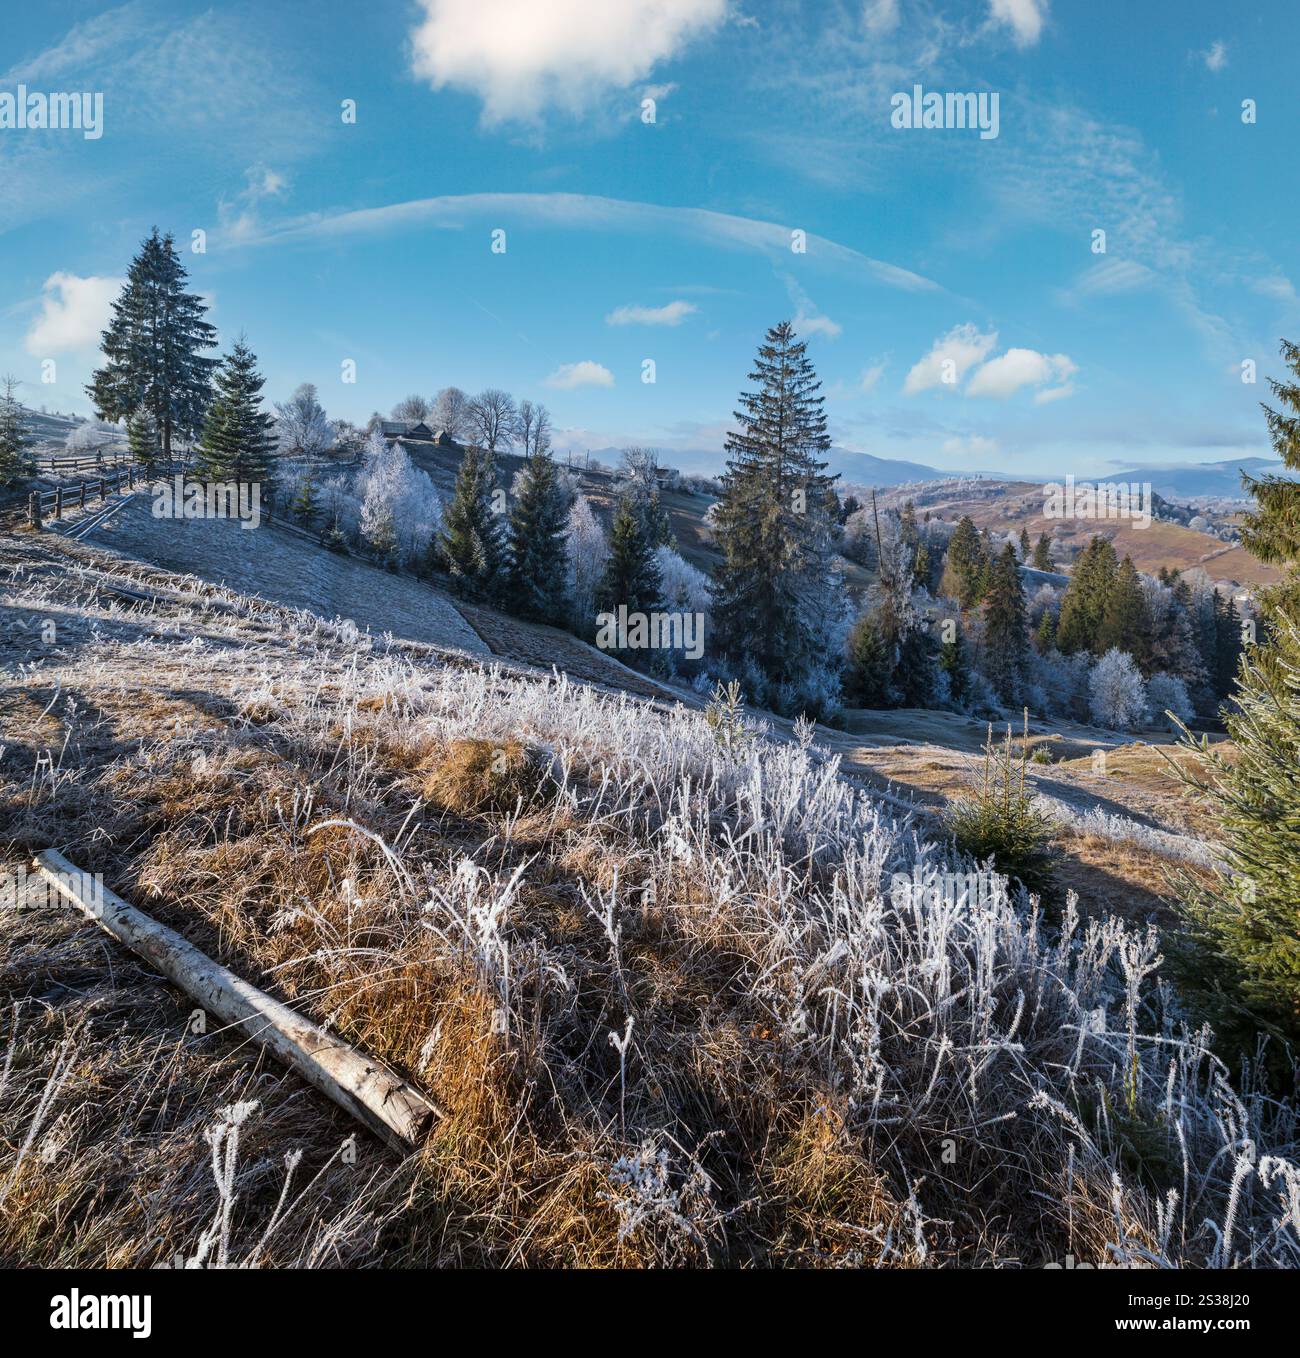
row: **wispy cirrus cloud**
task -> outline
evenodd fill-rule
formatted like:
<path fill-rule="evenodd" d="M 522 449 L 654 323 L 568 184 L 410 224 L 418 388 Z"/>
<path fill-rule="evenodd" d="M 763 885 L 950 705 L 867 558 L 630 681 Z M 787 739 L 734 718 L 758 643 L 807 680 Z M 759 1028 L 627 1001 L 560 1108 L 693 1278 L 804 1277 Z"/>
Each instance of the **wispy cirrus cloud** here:
<path fill-rule="evenodd" d="M 671 233 L 724 246 L 761 252 L 775 263 L 789 259 L 796 227 L 702 208 L 669 206 L 574 193 L 482 193 L 410 200 L 377 207 L 311 214 L 272 225 L 241 243 L 261 245 L 317 239 L 336 239 L 430 225 L 455 230 L 486 217 L 496 222 L 511 214 L 526 218 L 534 226 L 568 227 L 588 230 Z M 807 258 L 906 292 L 940 292 L 940 285 L 929 278 L 812 233 L 802 233 Z"/>
<path fill-rule="evenodd" d="M 698 313 L 698 307 L 689 301 L 676 300 L 659 307 L 648 307 L 636 305 L 620 306 L 606 315 L 606 323 L 613 326 L 639 325 L 676 327 L 689 316 Z"/>

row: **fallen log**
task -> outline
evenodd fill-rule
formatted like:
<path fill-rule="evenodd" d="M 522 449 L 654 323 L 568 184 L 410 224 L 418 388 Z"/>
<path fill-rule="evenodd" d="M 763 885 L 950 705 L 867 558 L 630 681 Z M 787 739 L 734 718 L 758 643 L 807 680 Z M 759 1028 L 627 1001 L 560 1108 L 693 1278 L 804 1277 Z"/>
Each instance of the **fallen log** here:
<path fill-rule="evenodd" d="M 53 848 L 37 853 L 34 864 L 43 877 L 93 921 L 148 962 L 209 1011 L 252 1038 L 383 1139 L 403 1150 L 419 1145 L 440 1109 L 380 1062 L 366 1056 L 217 963 L 181 936 L 103 887 L 89 894 L 84 885 L 90 878 Z"/>

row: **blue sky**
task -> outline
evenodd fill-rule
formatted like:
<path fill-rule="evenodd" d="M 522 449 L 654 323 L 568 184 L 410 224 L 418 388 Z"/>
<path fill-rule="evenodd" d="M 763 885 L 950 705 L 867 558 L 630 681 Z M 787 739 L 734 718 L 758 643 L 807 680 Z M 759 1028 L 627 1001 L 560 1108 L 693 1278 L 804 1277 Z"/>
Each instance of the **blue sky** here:
<path fill-rule="evenodd" d="M 1145 462 L 1217 460 L 1269 452 L 1258 407 L 1282 337 L 1300 338 L 1297 141 L 1300 10 L 1293 2 L 1148 4 L 1102 0 L 620 0 L 423 0 L 419 3 L 96 4 L 8 2 L 0 55 L 0 91 L 102 91 L 104 134 L 0 127 L 0 368 L 21 378 L 26 403 L 89 412 L 83 388 L 116 282 L 151 225 L 175 232 L 224 341 L 243 330 L 261 359 L 274 400 L 313 380 L 329 413 L 361 420 L 413 391 L 497 385 L 550 406 L 563 447 L 653 446 L 718 453 L 763 329 L 786 317 L 809 337 L 838 447 L 954 469 L 1083 476 Z M 1000 133 L 891 127 L 891 95 L 920 83 L 927 92 L 997 92 Z M 188 251 L 193 231 L 206 232 L 206 253 Z M 1256 386 L 1240 379 L 1246 360 L 1259 365 Z M 1242 100 L 1255 100 L 1256 122 L 1242 122 Z"/>

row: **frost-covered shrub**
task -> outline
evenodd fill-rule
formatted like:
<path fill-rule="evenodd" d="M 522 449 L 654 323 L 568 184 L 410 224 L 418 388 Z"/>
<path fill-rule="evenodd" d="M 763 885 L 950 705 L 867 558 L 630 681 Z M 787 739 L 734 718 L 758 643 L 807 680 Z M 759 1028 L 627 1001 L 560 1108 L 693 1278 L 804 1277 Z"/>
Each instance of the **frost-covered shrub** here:
<path fill-rule="evenodd" d="M 1170 712 L 1181 721 L 1188 722 L 1196 715 L 1185 684 L 1180 677 L 1162 671 L 1153 675 L 1147 683 L 1147 697 L 1153 721 L 1165 721 L 1165 713 Z"/>
<path fill-rule="evenodd" d="M 1128 653 L 1112 648 L 1096 662 L 1089 680 L 1089 715 L 1096 724 L 1113 729 L 1132 729 L 1145 721 L 1148 710 L 1146 687 L 1136 664 Z"/>
<path fill-rule="evenodd" d="M 688 562 L 669 546 L 659 546 L 654 553 L 660 576 L 663 600 L 666 609 L 707 614 L 710 604 L 709 577 Z"/>
<path fill-rule="evenodd" d="M 1066 657 L 1054 648 L 1045 653 L 1031 652 L 1029 659 L 1029 676 L 1031 687 L 1042 694 L 1044 707 L 1034 709 L 1046 715 L 1086 718 L 1089 704 L 1089 680 L 1092 658 L 1084 651 Z"/>
<path fill-rule="evenodd" d="M 442 519 L 441 500 L 427 475 L 414 467 L 404 449 L 397 442 L 388 447 L 377 434 L 367 446 L 364 465 L 357 478 L 355 494 L 360 501 L 359 532 L 368 548 L 384 559 L 405 565 L 413 564 L 424 557 Z"/>
<path fill-rule="evenodd" d="M 591 509 L 589 501 L 583 495 L 576 495 L 570 508 L 565 543 L 571 605 L 571 624 L 578 635 L 590 639 L 594 625 L 596 592 L 610 554 L 608 542 L 604 531 Z"/>

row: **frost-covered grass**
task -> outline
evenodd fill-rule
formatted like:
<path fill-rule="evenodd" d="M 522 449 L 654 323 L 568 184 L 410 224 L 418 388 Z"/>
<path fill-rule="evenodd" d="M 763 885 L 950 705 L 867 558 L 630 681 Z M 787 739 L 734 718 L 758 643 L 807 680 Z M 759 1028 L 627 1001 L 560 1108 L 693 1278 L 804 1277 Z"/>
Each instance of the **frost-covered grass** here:
<path fill-rule="evenodd" d="M 347 650 L 345 637 L 314 632 L 299 658 L 251 656 L 252 671 L 232 687 L 228 653 L 199 647 L 186 662 L 190 688 L 228 696 L 232 718 L 159 733 L 147 678 L 169 649 L 161 642 L 133 642 L 130 666 L 87 661 L 62 675 L 92 702 L 100 740 L 72 767 L 2 762 L 22 844 L 39 831 L 113 885 L 423 1084 L 449 1114 L 407 1167 L 355 1174 L 326 1155 L 307 1094 L 271 1115 L 277 1136 L 261 1138 L 248 1091 L 185 1079 L 166 1099 L 220 1129 L 239 1111 L 238 1158 L 229 1132 L 177 1139 L 169 1154 L 193 1172 L 160 1175 L 159 1229 L 132 1233 L 130 1155 L 146 1156 L 170 1114 L 149 1106 L 99 1135 L 126 1146 L 127 1169 L 100 1185 L 90 1236 L 114 1239 L 119 1262 L 200 1256 L 260 1262 L 1015 1265 L 1076 1261 L 1130 1265 L 1300 1265 L 1300 1190 L 1295 1109 L 1231 1084 L 1204 1031 L 1189 1031 L 1160 975 L 1158 936 L 1066 909 L 1059 928 L 999 880 L 976 900 L 940 889 L 951 864 L 919 824 L 892 814 L 818 749 L 807 726 L 793 743 L 569 683 Z M 50 1078 L 59 1077 L 40 1119 L 87 1139 L 94 1128 L 65 1116 L 87 1091 L 52 1064 L 28 1052 L 5 1100 L 0 1172 L 30 1211 L 53 1188 L 40 1155 L 13 1159 Z M 550 772 L 538 803 L 474 812 L 439 800 L 437 768 L 465 740 L 526 746 Z M 26 1232 L 0 1207 L 0 1237 L 34 1260 L 68 1243 Z M 284 1160 L 300 1139 L 318 1159 L 291 1166 L 299 1182 L 321 1175 L 309 1212 L 296 1207 Z M 75 751 L 86 717 L 54 706 Z M 937 889 L 891 893 L 895 872 Z"/>
<path fill-rule="evenodd" d="M 1094 806 L 1082 812 L 1055 798 L 1041 795 L 1035 800 L 1042 811 L 1065 828 L 1076 834 L 1093 836 L 1115 842 L 1126 842 L 1151 851 L 1166 859 L 1212 868 L 1219 863 L 1219 854 L 1214 844 L 1147 825 L 1133 819 Z"/>

